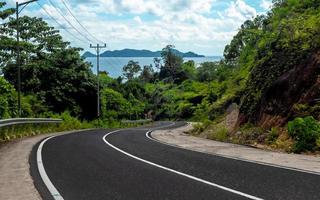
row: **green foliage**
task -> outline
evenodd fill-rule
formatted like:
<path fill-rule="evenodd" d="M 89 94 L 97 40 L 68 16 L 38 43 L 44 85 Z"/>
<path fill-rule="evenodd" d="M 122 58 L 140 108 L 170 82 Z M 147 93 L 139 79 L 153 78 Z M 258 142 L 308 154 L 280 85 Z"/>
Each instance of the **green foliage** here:
<path fill-rule="evenodd" d="M 140 77 L 141 80 L 146 83 L 153 82 L 155 77 L 153 67 L 152 65 L 146 65 L 148 66 L 144 66 L 142 71 Z"/>
<path fill-rule="evenodd" d="M 316 142 L 317 148 L 320 149 L 320 137 L 319 137 Z"/>
<path fill-rule="evenodd" d="M 190 60 L 182 64 L 182 71 L 186 74 L 184 75 L 188 78 L 186 79 L 194 79 L 196 76 L 196 65 L 194 61 Z"/>
<path fill-rule="evenodd" d="M 315 0 L 298 1 L 294 0 L 274 0 L 274 7 L 269 13 L 244 22 L 230 43 L 225 47 L 223 60 L 218 62 L 207 62 L 196 68 L 194 61 L 184 62 L 183 58 L 176 54 L 174 46 L 169 45 L 162 49 L 161 59 L 155 58 L 156 72 L 152 66 L 144 66 L 142 70 L 138 62 L 130 61 L 123 69 L 123 76 L 116 79 L 109 77 L 107 72 L 100 72 L 102 112 L 102 118 L 94 121 L 95 125 L 121 126 L 120 121 L 124 119 L 144 119 L 147 115 L 156 119 L 187 119 L 206 122 L 196 128 L 200 131 L 211 128 L 208 119 L 218 121 L 231 103 L 238 103 L 242 114 L 254 123 L 264 96 L 276 80 L 294 67 L 304 62 L 320 48 L 320 3 Z M 64 129 L 80 127 L 82 123 L 74 117 L 91 120 L 95 119 L 96 111 L 96 94 L 97 76 L 92 73 L 90 64 L 85 62 L 80 56 L 80 49 L 71 47 L 69 43 L 64 41 L 58 31 L 51 27 L 42 19 L 25 16 L 21 18 L 21 68 L 23 76 L 22 88 L 23 94 L 22 102 L 23 108 L 23 116 L 47 116 L 53 113 L 64 113 L 56 117 L 63 117 L 66 121 Z M 0 67 L 5 77 L 0 77 L 0 118 L 15 117 L 17 113 L 16 96 L 15 90 L 17 69 L 15 65 L 16 49 L 17 45 L 14 36 L 16 21 L 12 17 L 0 29 Z M 269 143 L 276 144 L 281 136 L 276 129 L 271 129 L 267 135 L 259 127 L 242 127 L 238 139 L 242 143 L 250 143 L 264 139 Z M 309 115 L 320 116 L 320 106 L 317 102 L 311 105 L 299 103 L 291 106 L 298 116 L 304 116 Z M 296 149 L 302 148 L 306 142 L 296 135 L 301 134 L 298 121 L 289 125 L 292 129 L 291 135 L 296 141 Z M 220 126 L 217 130 L 213 131 L 210 137 L 223 141 L 229 136 L 226 127 Z M 13 13 L 14 9 L 5 9 L 5 4 L 0 2 L 0 18 L 5 19 Z M 319 143 L 319 139 L 315 137 L 312 141 L 312 151 Z M 278 102 L 269 102 L 268 108 L 273 109 Z M 307 128 L 312 124 L 309 119 L 305 121 Z M 307 138 L 314 133 L 310 132 Z"/>
<path fill-rule="evenodd" d="M 219 77 L 219 72 L 221 72 L 224 70 L 221 70 L 221 66 L 219 62 L 203 62 L 200 67 L 198 67 L 196 71 L 197 73 L 197 80 L 201 82 L 209 82 L 214 80 L 218 80 L 223 79 Z"/>
<path fill-rule="evenodd" d="M 0 75 L 1 73 L 1 68 L 5 65 L 9 58 L 10 58 L 11 54 L 10 50 L 14 48 L 15 46 L 15 42 L 13 38 L 9 37 L 6 33 L 8 33 L 6 27 L 7 26 L 6 23 L 3 23 L 0 27 Z M 15 12 L 15 9 L 6 7 L 6 2 L 2 1 L 0 1 L 0 15 L 1 23 L 3 22 L 11 15 Z"/>
<path fill-rule="evenodd" d="M 276 142 L 277 138 L 278 140 L 279 135 L 279 131 L 276 127 L 272 127 L 270 131 L 268 131 L 268 134 L 267 139 L 266 139 L 268 144 L 272 144 L 272 143 Z"/>
<path fill-rule="evenodd" d="M 216 140 L 219 141 L 224 142 L 228 140 L 228 129 L 224 126 L 220 126 L 216 127 L 216 131 L 215 129 L 212 133 L 208 134 L 208 139 Z"/>
<path fill-rule="evenodd" d="M 250 123 L 248 123 L 246 124 L 240 128 L 239 132 L 237 132 L 233 139 L 234 142 L 241 144 L 248 144 L 263 143 L 265 140 L 266 139 L 264 133 L 266 132 L 261 127 L 257 127 L 254 125 Z"/>
<path fill-rule="evenodd" d="M 107 88 L 103 90 L 102 95 L 102 114 L 104 118 L 109 119 L 112 121 L 114 121 L 122 117 L 127 117 L 127 113 L 129 112 L 130 107 L 130 103 L 124 98 L 122 94 L 118 92 L 108 88 Z"/>
<path fill-rule="evenodd" d="M 297 118 L 292 121 L 291 120 L 288 124 L 288 132 L 289 134 L 295 141 L 294 151 L 297 152 L 308 151 L 312 151 L 316 150 L 317 146 L 317 141 L 320 137 L 320 124 L 314 118 L 310 116 L 310 117 L 301 118 Z"/>
<path fill-rule="evenodd" d="M 21 34 L 21 63 L 25 63 L 21 67 L 21 74 L 23 74 L 22 85 L 22 91 L 28 96 L 32 95 L 47 107 L 38 110 L 40 113 L 47 109 L 59 113 L 69 109 L 73 116 L 89 119 L 93 119 L 95 115 L 96 91 L 96 79 L 90 69 L 90 65 L 81 58 L 79 53 L 81 49 L 69 47 L 69 42 L 64 42 L 58 31 L 48 25 L 46 22 L 39 18 L 33 18 L 26 16 L 20 18 Z M 2 69 L 5 78 L 13 85 L 17 85 L 16 79 L 17 69 L 14 60 L 16 55 L 14 53 L 9 55 Z M 16 22 L 12 17 L 6 25 L 4 31 L 8 34 L 14 31 Z M 15 52 L 15 45 L 11 45 L 7 44 L 5 49 L 0 49 L 0 52 L 5 53 L 9 51 Z M 30 110 L 26 110 L 25 116 L 30 115 Z M 34 111 L 38 111 L 33 109 L 33 115 L 39 114 Z"/>
<path fill-rule="evenodd" d="M 61 119 L 63 120 L 63 123 L 59 125 L 59 129 L 60 128 L 63 130 L 74 130 L 82 128 L 82 124 L 78 119 L 71 116 L 70 112 L 66 111 L 59 115 L 54 115 L 51 117 Z"/>
<path fill-rule="evenodd" d="M 164 65 L 160 67 L 159 79 L 169 83 L 180 83 L 185 80 L 187 79 L 187 75 L 185 71 L 184 71 L 182 67 L 183 63 L 183 58 L 179 56 L 174 53 L 174 46 L 172 45 L 167 45 L 162 51 L 161 55 Z"/>
<path fill-rule="evenodd" d="M 320 8 L 318 1 L 312 0 L 304 1 L 287 0 L 283 1 L 275 1 L 274 9 L 264 17 L 257 18 L 251 22 L 247 22 L 247 25 L 242 27 L 238 35 L 237 41 L 234 41 L 235 45 L 235 50 L 241 49 L 235 56 L 230 56 L 233 58 L 235 57 L 240 67 L 244 69 L 251 70 L 244 91 L 244 95 L 241 104 L 241 112 L 247 116 L 251 121 L 255 122 L 257 113 L 261 104 L 263 97 L 278 78 L 293 68 L 305 63 L 320 47 L 320 16 L 319 12 Z M 280 105 L 278 101 L 273 104 L 270 101 L 269 110 L 276 110 L 277 112 L 286 111 L 287 105 Z M 246 38 L 250 38 L 250 42 L 246 42 Z M 243 40 L 243 42 L 237 42 L 239 40 Z"/>
<path fill-rule="evenodd" d="M 15 9 L 11 8 L 5 8 L 7 9 L 0 10 L 0 17 L 3 21 L 4 20 L 15 12 Z M 7 3 L 6 2 L 0 1 L 0 9 L 1 9 L 6 6 Z"/>
<path fill-rule="evenodd" d="M 187 119 L 192 117 L 193 116 L 194 108 L 192 104 L 191 103 L 187 103 L 183 102 L 179 104 L 177 108 L 177 117 L 183 119 Z"/>
<path fill-rule="evenodd" d="M 125 78 L 129 81 L 133 79 L 141 70 L 141 68 L 138 62 L 137 62 L 130 60 L 127 65 L 126 64 L 123 68 L 123 74 Z"/>
<path fill-rule="evenodd" d="M 212 121 L 208 120 L 205 120 L 201 123 L 196 123 L 192 124 L 193 128 L 192 132 L 190 133 L 194 135 L 198 135 L 200 134 L 205 130 L 211 125 L 212 125 Z"/>
<path fill-rule="evenodd" d="M 77 119 L 71 116 L 69 112 L 65 112 L 59 115 L 57 114 L 51 114 L 47 113 L 46 117 L 49 117 L 63 119 L 63 122 L 59 124 L 37 124 L 17 125 L 5 127 L 0 128 L 0 142 L 4 142 L 28 136 L 32 136 L 40 134 L 50 133 L 57 132 L 74 130 L 85 129 L 94 128 L 99 126 L 95 126 L 95 124 L 86 122 L 85 121 L 81 122 Z"/>
<path fill-rule="evenodd" d="M 15 90 L 12 85 L 9 84 L 4 78 L 0 76 L 0 119 L 5 118 L 15 117 L 17 113 L 16 104 L 17 95 Z"/>

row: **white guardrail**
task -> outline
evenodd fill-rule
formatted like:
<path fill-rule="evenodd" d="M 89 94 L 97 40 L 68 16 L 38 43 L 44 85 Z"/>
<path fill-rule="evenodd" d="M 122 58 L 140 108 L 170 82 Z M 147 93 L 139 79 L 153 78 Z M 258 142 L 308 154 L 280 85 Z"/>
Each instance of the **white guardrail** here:
<path fill-rule="evenodd" d="M 48 124 L 55 123 L 57 124 L 62 122 L 64 120 L 59 119 L 43 118 L 14 118 L 12 119 L 8 119 L 0 120 L 0 128 L 3 127 L 11 126 L 15 125 L 28 124 Z"/>

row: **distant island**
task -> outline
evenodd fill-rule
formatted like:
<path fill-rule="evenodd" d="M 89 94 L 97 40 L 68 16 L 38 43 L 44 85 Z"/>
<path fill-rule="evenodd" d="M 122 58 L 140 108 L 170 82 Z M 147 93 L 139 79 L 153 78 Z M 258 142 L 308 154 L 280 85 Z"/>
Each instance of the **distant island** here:
<path fill-rule="evenodd" d="M 161 51 L 155 51 L 155 52 L 148 50 L 144 50 L 128 49 L 124 49 L 122 50 L 106 51 L 103 53 L 99 55 L 102 57 L 160 57 L 161 55 Z M 188 52 L 184 53 L 177 50 L 174 50 L 174 53 L 179 56 L 184 57 L 206 57 L 203 55 L 199 55 L 193 52 Z M 88 51 L 86 51 L 83 55 L 84 58 L 93 57 L 97 56 L 96 55 Z"/>

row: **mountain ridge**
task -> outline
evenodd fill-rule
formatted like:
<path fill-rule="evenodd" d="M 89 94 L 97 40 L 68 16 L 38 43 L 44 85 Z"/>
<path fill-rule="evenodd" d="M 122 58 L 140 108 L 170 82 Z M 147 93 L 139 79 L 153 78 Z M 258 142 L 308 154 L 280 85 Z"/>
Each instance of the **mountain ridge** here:
<path fill-rule="evenodd" d="M 110 50 L 104 52 L 99 55 L 102 57 L 160 57 L 161 55 L 161 51 L 153 51 L 142 49 L 143 50 L 130 49 L 126 48 L 126 49 L 110 51 Z M 179 51 L 175 49 L 174 52 L 175 54 L 180 56 L 183 57 L 205 57 L 204 55 L 200 55 L 190 51 L 185 53 Z M 86 58 L 91 57 L 95 57 L 96 55 L 88 51 L 87 51 L 81 56 Z"/>

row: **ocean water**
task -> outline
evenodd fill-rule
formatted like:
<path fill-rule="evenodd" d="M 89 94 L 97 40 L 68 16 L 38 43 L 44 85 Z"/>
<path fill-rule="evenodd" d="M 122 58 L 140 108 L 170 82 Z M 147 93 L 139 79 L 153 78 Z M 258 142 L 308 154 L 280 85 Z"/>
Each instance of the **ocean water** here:
<path fill-rule="evenodd" d="M 111 77 L 116 78 L 122 75 L 122 69 L 124 65 L 125 65 L 131 60 L 138 62 L 141 67 L 142 65 L 142 67 L 146 65 L 154 64 L 153 62 L 154 58 L 152 57 L 104 57 L 100 58 L 100 71 L 107 71 Z M 196 64 L 198 67 L 201 63 L 205 62 L 209 62 L 218 61 L 222 58 L 215 56 L 213 57 L 209 57 L 189 58 L 184 58 L 184 62 L 185 61 L 193 60 Z M 90 57 L 85 60 L 91 63 L 93 67 L 92 68 L 93 72 L 96 73 L 96 58 L 94 57 Z"/>

